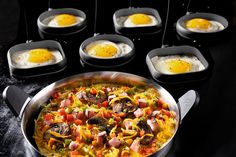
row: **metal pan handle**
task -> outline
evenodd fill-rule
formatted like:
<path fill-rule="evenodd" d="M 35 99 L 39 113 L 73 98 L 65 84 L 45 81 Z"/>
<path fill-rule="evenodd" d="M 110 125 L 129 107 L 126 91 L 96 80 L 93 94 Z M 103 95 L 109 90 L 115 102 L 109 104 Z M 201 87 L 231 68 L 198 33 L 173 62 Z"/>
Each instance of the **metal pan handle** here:
<path fill-rule="evenodd" d="M 3 92 L 3 98 L 4 100 L 15 116 L 21 118 L 22 116 L 22 114 L 26 106 L 31 99 L 30 96 L 21 89 L 13 85 L 6 87 Z"/>
<path fill-rule="evenodd" d="M 190 110 L 193 106 L 198 104 L 200 99 L 199 95 L 196 91 L 192 90 L 190 90 L 187 92 L 182 96 L 178 99 L 178 103 L 180 110 L 180 120 L 182 121 L 186 115 Z"/>
<path fill-rule="evenodd" d="M 53 10 L 52 5 L 52 0 L 48 0 L 48 11 L 49 11 Z"/>

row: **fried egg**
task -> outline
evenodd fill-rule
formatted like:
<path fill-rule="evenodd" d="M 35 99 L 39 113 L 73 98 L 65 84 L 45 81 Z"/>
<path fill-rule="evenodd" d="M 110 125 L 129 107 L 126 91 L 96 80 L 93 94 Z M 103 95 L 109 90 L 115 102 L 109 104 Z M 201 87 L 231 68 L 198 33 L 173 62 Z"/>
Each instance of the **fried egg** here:
<path fill-rule="evenodd" d="M 84 51 L 88 54 L 94 57 L 101 58 L 113 58 L 118 57 L 125 54 L 129 53 L 132 49 L 130 46 L 124 43 L 116 43 L 106 40 L 99 40 L 94 42 L 93 42 L 89 44 L 86 46 Z"/>
<path fill-rule="evenodd" d="M 154 16 L 145 14 L 143 13 L 136 13 L 138 14 L 133 14 L 126 17 L 126 19 L 123 24 L 125 28 L 126 27 L 139 27 L 152 26 L 157 25 L 158 21 L 157 20 Z"/>
<path fill-rule="evenodd" d="M 152 62 L 157 71 L 164 74 L 179 74 L 192 72 L 201 71 L 205 69 L 204 65 L 202 64 L 196 56 L 182 55 L 173 55 L 169 56 L 156 56 L 151 59 Z"/>
<path fill-rule="evenodd" d="M 54 49 L 50 49 L 38 48 L 39 49 L 25 50 L 13 53 L 12 56 L 12 61 L 15 66 L 22 68 L 29 68 L 41 66 L 53 64 L 58 62 L 62 60 L 63 58 L 61 54 L 58 50 Z"/>
<path fill-rule="evenodd" d="M 57 14 L 59 15 L 52 16 L 48 18 L 47 17 L 44 21 L 46 22 L 44 23 L 48 23 L 47 25 L 51 27 L 67 27 L 75 25 L 85 20 L 81 17 L 75 16 L 76 15 L 66 14 Z"/>
<path fill-rule="evenodd" d="M 224 26 L 220 23 L 216 21 L 204 19 L 202 18 L 196 18 L 186 21 L 186 28 L 191 31 L 196 32 L 215 32 L 221 30 L 225 29 L 224 28 Z"/>

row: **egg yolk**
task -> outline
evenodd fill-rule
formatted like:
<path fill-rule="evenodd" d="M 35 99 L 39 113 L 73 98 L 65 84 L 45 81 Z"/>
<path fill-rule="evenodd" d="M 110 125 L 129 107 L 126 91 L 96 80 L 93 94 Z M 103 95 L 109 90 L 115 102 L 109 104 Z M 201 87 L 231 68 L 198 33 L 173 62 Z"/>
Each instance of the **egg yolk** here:
<path fill-rule="evenodd" d="M 186 26 L 187 28 L 194 29 L 206 30 L 210 28 L 212 25 L 210 21 L 206 19 L 199 18 L 195 18 L 190 20 L 188 22 L 187 20 Z"/>
<path fill-rule="evenodd" d="M 58 14 L 55 18 L 56 23 L 60 26 L 69 26 L 75 24 L 77 21 L 76 17 L 72 15 L 68 14 L 60 14 L 59 16 Z"/>
<path fill-rule="evenodd" d="M 50 51 L 46 49 L 34 49 L 29 51 L 29 56 L 28 61 L 34 63 L 41 63 L 46 62 L 53 59 L 54 57 Z"/>
<path fill-rule="evenodd" d="M 148 24 L 152 22 L 152 20 L 148 15 L 144 14 L 140 14 L 142 13 L 138 14 L 134 14 L 128 17 L 131 21 L 133 24 L 139 25 L 144 24 Z"/>
<path fill-rule="evenodd" d="M 94 51 L 95 52 L 95 56 L 100 57 L 112 57 L 117 54 L 117 48 L 115 46 L 108 44 L 98 44 L 94 46 L 90 49 L 90 51 Z"/>
<path fill-rule="evenodd" d="M 183 60 L 177 59 L 171 59 L 173 60 L 168 60 L 166 63 L 166 64 L 168 71 L 169 71 L 176 74 L 189 72 L 191 70 L 192 66 L 192 64 Z"/>

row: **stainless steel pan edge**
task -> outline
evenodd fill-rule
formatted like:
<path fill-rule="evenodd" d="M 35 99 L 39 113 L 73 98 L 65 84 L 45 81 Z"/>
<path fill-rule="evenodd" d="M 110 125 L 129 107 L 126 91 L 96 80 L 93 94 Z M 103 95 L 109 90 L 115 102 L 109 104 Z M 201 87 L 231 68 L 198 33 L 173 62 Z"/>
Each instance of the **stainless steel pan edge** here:
<path fill-rule="evenodd" d="M 34 148 L 34 150 L 38 152 L 37 148 L 35 146 L 34 141 L 32 141 L 33 130 L 29 130 L 28 126 L 35 124 L 31 124 L 35 118 L 37 118 L 41 105 L 46 102 L 54 90 L 70 84 L 72 85 L 80 80 L 80 81 L 85 80 L 94 80 L 95 78 L 99 78 L 104 81 L 105 80 L 109 80 L 112 82 L 126 83 L 133 84 L 146 84 L 156 88 L 159 92 L 162 98 L 165 102 L 169 104 L 170 109 L 176 112 L 176 116 L 177 122 L 176 129 L 173 135 L 157 152 L 152 155 L 155 156 L 164 156 L 163 151 L 168 152 L 165 148 L 170 146 L 177 131 L 179 125 L 192 106 L 199 101 L 199 97 L 196 91 L 190 90 L 180 98 L 178 105 L 169 92 L 159 85 L 152 81 L 136 75 L 132 74 L 119 72 L 109 71 L 102 71 L 100 72 L 93 72 L 80 74 L 65 78 L 49 85 L 36 94 L 31 100 L 29 96 L 28 97 L 24 96 L 25 102 L 23 103 L 24 107 L 19 111 L 22 113 L 21 122 L 21 128 L 23 135 L 28 143 Z M 8 93 L 9 89 L 13 90 L 11 85 L 3 91 L 3 96 L 7 103 L 12 103 L 8 100 L 13 96 L 8 97 L 13 93 Z M 14 88 L 14 97 L 20 96 L 16 93 L 20 93 L 21 96 L 24 92 L 17 89 L 17 92 L 15 91 L 15 85 Z M 29 136 L 28 132 L 31 132 L 32 134 Z M 8 105 L 11 106 L 11 104 Z"/>

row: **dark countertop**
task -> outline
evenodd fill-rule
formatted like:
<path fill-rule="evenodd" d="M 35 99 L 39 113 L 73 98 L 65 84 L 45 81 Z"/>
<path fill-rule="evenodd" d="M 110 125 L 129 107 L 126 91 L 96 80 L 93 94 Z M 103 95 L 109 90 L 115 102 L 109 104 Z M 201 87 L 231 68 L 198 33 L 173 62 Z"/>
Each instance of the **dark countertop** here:
<path fill-rule="evenodd" d="M 192 157 L 235 157 L 236 151 L 236 120 L 235 116 L 236 110 L 235 96 L 236 86 L 236 28 L 232 26 L 226 37 L 220 42 L 206 46 L 206 45 L 198 47 L 208 60 L 214 59 L 211 63 L 214 67 L 211 76 L 207 79 L 202 81 L 190 83 L 172 85 L 160 84 L 172 94 L 176 100 L 189 89 L 194 89 L 199 92 L 201 99 L 199 105 L 193 108 L 184 120 L 179 129 L 175 139 L 173 148 L 169 155 L 175 157 L 191 156 Z M 64 45 L 64 50 L 67 55 L 69 63 L 67 69 L 62 73 L 48 77 L 44 77 L 27 80 L 14 79 L 9 76 L 9 71 L 6 59 L 6 53 L 9 47 L 17 43 L 25 41 L 25 38 L 19 37 L 22 27 L 21 23 L 18 30 L 15 26 L 10 27 L 12 23 L 16 25 L 17 21 L 12 20 L 10 25 L 2 26 L 0 33 L 1 38 L 0 47 L 0 94 L 7 85 L 17 85 L 29 94 L 33 96 L 44 87 L 55 81 L 74 74 L 90 71 L 95 71 L 90 69 L 84 68 L 79 64 L 78 53 L 78 44 L 68 45 Z M 1 95 L 0 100 L 0 156 L 23 156 L 31 156 L 29 150 L 21 132 L 19 120 L 14 116 L 5 103 Z M 156 47 L 160 47 L 160 35 L 158 36 L 152 36 L 149 38 L 156 39 L 151 41 L 142 39 L 136 43 L 136 56 L 134 60 L 126 66 L 114 70 L 123 71 L 140 75 L 152 79 L 145 64 L 145 56 L 147 52 Z M 5 15 L 9 14 L 3 8 L 12 2 L 12 12 L 11 17 L 18 17 L 19 12 L 19 8 L 14 4 L 14 0 L 8 0 L 8 4 L 2 2 L 1 6 Z M 171 27 L 168 33 L 168 42 L 177 45 L 186 44 L 188 43 L 178 41 L 173 28 Z M 39 36 L 34 34 L 38 30 L 33 30 L 33 39 L 38 40 Z M 18 38 L 14 40 L 17 31 L 18 33 Z M 0 19 L 3 20 L 4 16 L 0 14 Z M 5 18 L 10 18 L 6 16 Z"/>

